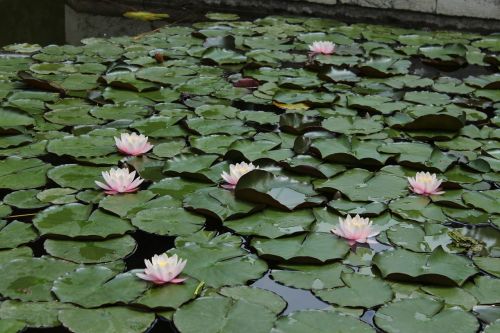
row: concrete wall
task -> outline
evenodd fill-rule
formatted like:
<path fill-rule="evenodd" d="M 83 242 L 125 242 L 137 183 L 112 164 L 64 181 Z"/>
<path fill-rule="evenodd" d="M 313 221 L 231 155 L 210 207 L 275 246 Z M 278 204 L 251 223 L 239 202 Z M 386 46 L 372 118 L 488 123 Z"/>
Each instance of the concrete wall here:
<path fill-rule="evenodd" d="M 415 11 L 419 12 L 455 16 L 461 16 L 479 18 L 493 19 L 500 20 L 500 0 L 300 0 L 305 2 L 332 5 L 342 4 L 355 5 L 373 8 L 382 8 Z"/>
<path fill-rule="evenodd" d="M 151 10 L 166 11 L 179 17 L 193 16 L 204 11 L 220 11 L 240 13 L 244 16 L 281 15 L 294 14 L 327 17 L 339 19 L 349 22 L 359 22 L 389 24 L 394 24 L 408 27 L 446 29 L 458 29 L 485 32 L 500 32 L 500 0 L 105 0 L 67 0 L 71 6 L 80 12 L 87 11 L 109 15 L 113 10 L 117 16 L 121 13 L 117 8 L 134 8 L 138 10 Z"/>

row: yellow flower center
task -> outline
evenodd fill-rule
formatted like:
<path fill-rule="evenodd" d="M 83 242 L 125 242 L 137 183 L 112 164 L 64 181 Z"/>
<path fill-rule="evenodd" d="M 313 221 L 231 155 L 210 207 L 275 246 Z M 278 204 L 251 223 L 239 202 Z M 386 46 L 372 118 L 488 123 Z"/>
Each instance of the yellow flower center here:
<path fill-rule="evenodd" d="M 163 267 L 168 266 L 168 262 L 166 261 L 158 261 L 158 265 L 161 267 Z"/>
<path fill-rule="evenodd" d="M 353 225 L 351 226 L 358 227 L 363 227 L 367 224 L 363 222 L 365 221 L 359 220 L 355 219 L 357 220 L 352 220 L 351 224 Z"/>
<path fill-rule="evenodd" d="M 432 177 L 428 176 L 424 176 L 420 178 L 420 181 L 426 183 L 431 183 L 433 181 Z"/>

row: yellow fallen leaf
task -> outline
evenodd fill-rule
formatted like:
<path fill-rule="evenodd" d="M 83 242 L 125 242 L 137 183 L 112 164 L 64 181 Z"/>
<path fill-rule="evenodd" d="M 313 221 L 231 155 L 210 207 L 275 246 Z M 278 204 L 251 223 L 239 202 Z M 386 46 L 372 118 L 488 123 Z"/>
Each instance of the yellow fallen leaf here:
<path fill-rule="evenodd" d="M 137 20 L 146 21 L 151 21 L 164 19 L 169 17 L 169 15 L 167 14 L 158 13 L 154 13 L 142 11 L 129 11 L 131 12 L 126 12 L 122 15 L 125 17 Z"/>
<path fill-rule="evenodd" d="M 274 101 L 273 100 L 273 104 L 278 107 L 282 109 L 291 110 L 307 110 L 311 107 L 304 103 L 299 103 L 291 104 L 281 103 Z"/>

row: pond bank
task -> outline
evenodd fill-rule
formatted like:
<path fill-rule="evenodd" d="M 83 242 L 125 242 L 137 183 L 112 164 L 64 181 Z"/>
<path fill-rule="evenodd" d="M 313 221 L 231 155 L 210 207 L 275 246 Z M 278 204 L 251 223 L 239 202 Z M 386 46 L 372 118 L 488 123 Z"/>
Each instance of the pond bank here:
<path fill-rule="evenodd" d="M 453 29 L 488 32 L 495 32 L 500 31 L 500 2 L 492 0 L 455 1 L 443 0 L 409 1 L 401 0 L 382 1 L 378 0 L 296 0 L 292 1 L 284 0 L 172 0 L 167 2 L 163 0 L 126 0 L 122 1 L 110 0 L 104 2 L 96 0 L 69 0 L 68 3 L 77 10 L 110 15 L 119 14 L 125 9 L 146 9 L 151 10 L 166 9 L 180 13 L 202 12 L 208 10 L 229 11 L 249 15 L 265 12 L 269 14 L 287 14 L 322 16 L 339 19 L 350 22 L 361 22 L 384 24 L 394 24 L 406 27 L 423 27 L 441 29 Z"/>

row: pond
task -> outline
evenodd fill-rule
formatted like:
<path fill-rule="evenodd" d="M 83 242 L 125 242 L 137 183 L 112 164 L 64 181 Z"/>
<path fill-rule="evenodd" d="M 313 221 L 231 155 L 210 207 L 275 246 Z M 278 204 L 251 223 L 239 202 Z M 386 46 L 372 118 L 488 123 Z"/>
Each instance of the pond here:
<path fill-rule="evenodd" d="M 1 1 L 4 17 L 14 34 L 0 34 L 0 265 L 0 332 L 159 332 L 292 332 L 423 332 L 492 333 L 500 331 L 500 280 L 499 139 L 500 111 L 500 36 L 461 32 L 427 31 L 361 23 L 349 24 L 325 18 L 272 16 L 258 18 L 219 13 L 194 13 L 194 21 L 175 16 L 155 22 L 80 13 L 58 1 Z M 142 279 L 146 260 L 165 252 L 187 261 L 180 282 L 162 277 L 156 284 Z M 124 133 L 148 135 L 149 144 Z M 127 182 L 131 170 L 143 183 Z M 159 268 L 170 265 L 160 259 Z"/>

